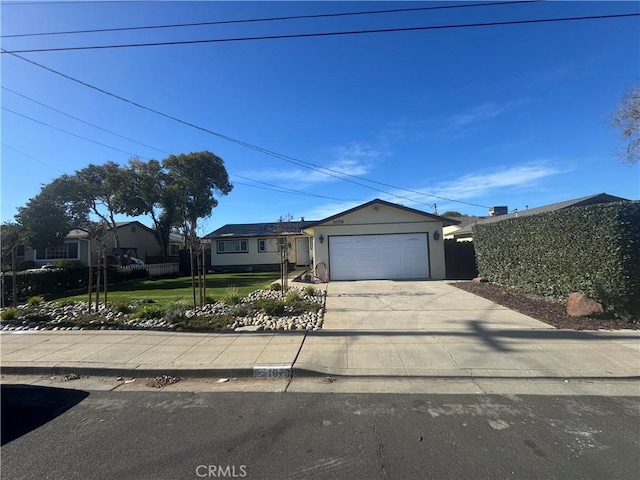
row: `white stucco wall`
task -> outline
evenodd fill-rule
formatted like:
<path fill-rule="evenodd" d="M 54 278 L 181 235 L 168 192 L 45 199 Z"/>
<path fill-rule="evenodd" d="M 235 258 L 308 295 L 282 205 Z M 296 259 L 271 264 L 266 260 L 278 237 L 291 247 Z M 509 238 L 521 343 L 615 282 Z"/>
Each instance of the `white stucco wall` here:
<path fill-rule="evenodd" d="M 444 279 L 446 275 L 444 248 L 442 230 L 442 222 L 411 212 L 381 204 L 375 204 L 356 211 L 332 219 L 328 222 L 311 228 L 305 231 L 313 236 L 314 252 L 314 266 L 321 262 L 329 267 L 329 277 L 331 273 L 331 268 L 329 260 L 329 237 L 336 235 L 358 235 L 416 233 L 427 233 L 429 260 L 430 279 Z M 434 239 L 434 231 L 438 231 L 439 240 Z M 322 235 L 323 243 L 319 242 Z"/>

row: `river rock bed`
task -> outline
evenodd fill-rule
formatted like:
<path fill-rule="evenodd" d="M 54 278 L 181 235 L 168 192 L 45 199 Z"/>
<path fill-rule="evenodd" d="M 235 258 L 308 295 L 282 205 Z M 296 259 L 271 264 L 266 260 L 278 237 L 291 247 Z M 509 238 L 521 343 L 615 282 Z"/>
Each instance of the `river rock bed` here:
<path fill-rule="evenodd" d="M 282 292 L 274 290 L 258 290 L 231 304 L 220 302 L 211 303 L 194 309 L 182 304 L 182 308 L 170 304 L 164 307 L 165 313 L 157 318 L 140 318 L 140 309 L 148 305 L 153 307 L 160 305 L 144 300 L 135 301 L 125 307 L 111 303 L 106 306 L 101 302 L 96 313 L 95 304 L 90 311 L 88 302 L 82 301 L 61 304 L 55 301 L 43 302 L 37 305 L 19 305 L 13 312 L 13 318 L 0 321 L 0 331 L 75 330 L 165 330 L 182 331 L 191 330 L 242 331 L 309 330 L 322 329 L 324 309 L 325 292 L 317 288 L 312 296 L 299 287 L 289 287 L 287 298 L 283 298 Z M 284 303 L 283 311 L 276 315 L 267 313 L 259 307 L 266 301 Z M 217 319 L 215 327 L 206 327 L 208 319 Z M 188 325 L 192 319 L 200 322 L 198 329 Z M 300 304 L 310 307 L 300 312 Z M 3 308 L 0 313 L 4 313 L 10 308 Z"/>

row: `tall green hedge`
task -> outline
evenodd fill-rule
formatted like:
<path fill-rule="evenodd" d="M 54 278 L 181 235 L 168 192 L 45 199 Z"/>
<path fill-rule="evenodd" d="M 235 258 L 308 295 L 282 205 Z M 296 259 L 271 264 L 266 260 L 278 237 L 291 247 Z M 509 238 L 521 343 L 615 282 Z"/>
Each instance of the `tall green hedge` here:
<path fill-rule="evenodd" d="M 22 300 L 34 295 L 52 295 L 80 289 L 88 288 L 88 266 L 59 269 L 27 271 L 16 273 L 16 283 L 18 298 Z M 134 270 L 128 270 L 109 265 L 107 274 L 109 284 L 119 283 L 130 280 L 145 278 L 149 275 L 146 269 Z M 13 278 L 11 272 L 3 272 L 5 304 L 9 304 L 12 298 Z M 94 286 L 97 278 L 96 269 L 94 266 L 93 279 Z"/>
<path fill-rule="evenodd" d="M 581 292 L 603 303 L 606 310 L 621 318 L 636 321 L 640 320 L 640 201 L 593 205 L 504 220 L 474 227 L 474 241 L 479 274 L 496 283 L 518 287 L 527 292 L 559 298 L 566 298 L 570 292 Z"/>

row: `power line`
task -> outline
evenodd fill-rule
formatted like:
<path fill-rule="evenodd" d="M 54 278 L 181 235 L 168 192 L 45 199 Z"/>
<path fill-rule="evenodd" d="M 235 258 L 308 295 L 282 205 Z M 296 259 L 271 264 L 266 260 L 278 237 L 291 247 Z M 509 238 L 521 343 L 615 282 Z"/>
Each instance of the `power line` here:
<path fill-rule="evenodd" d="M 11 38 L 41 36 L 113 32 L 191 27 L 266 22 L 324 18 L 370 15 L 396 13 L 436 10 L 466 8 L 533 3 L 540 3 L 546 0 L 522 0 L 518 1 L 504 1 L 455 5 L 445 5 L 426 7 L 419 7 L 351 12 L 316 14 L 288 16 L 247 19 L 214 21 L 190 23 L 157 25 L 128 27 L 92 29 L 33 33 L 4 35 L 0 35 L 0 38 Z"/>
<path fill-rule="evenodd" d="M 3 89 L 23 98 L 56 112 L 66 116 L 75 120 L 93 127 L 100 130 L 127 140 L 140 145 L 160 152 L 165 154 L 170 155 L 171 153 L 154 147 L 138 141 L 129 137 L 122 135 L 97 125 L 74 116 L 55 108 L 38 101 L 34 99 L 3 86 L 0 86 Z"/>
<path fill-rule="evenodd" d="M 68 131 L 54 126 L 50 124 L 40 121 L 28 116 L 14 111 L 10 109 L 3 106 L 1 109 L 34 122 L 62 132 L 75 137 L 80 138 L 95 144 L 114 150 L 147 160 L 150 160 L 146 157 L 144 157 L 131 152 L 126 151 L 85 137 Z"/>
<path fill-rule="evenodd" d="M 490 208 L 484 205 L 433 195 L 418 191 L 403 188 L 331 169 L 307 162 L 254 145 L 214 131 L 189 122 L 133 101 L 63 73 L 14 53 L 1 49 L 1 51 L 67 79 L 117 99 L 176 122 L 253 150 L 324 174 L 366 188 L 408 201 L 422 204 L 431 207 L 432 205 L 421 202 L 355 181 L 344 177 L 350 177 L 387 187 L 433 198 L 484 208 Z"/>
<path fill-rule="evenodd" d="M 3 53 L 25 53 L 71 51 L 145 47 L 221 43 L 226 43 L 246 41 L 256 41 L 301 38 L 326 37 L 368 34 L 438 30 L 497 26 L 531 24 L 572 21 L 595 20 L 632 17 L 640 16 L 640 13 L 600 15 L 577 17 L 566 17 L 530 20 L 517 20 L 494 22 L 457 24 L 428 26 L 389 28 L 385 29 L 356 30 L 346 31 L 272 35 L 245 37 L 236 37 L 217 39 L 174 41 L 121 44 L 86 46 L 45 48 L 14 50 L 7 51 L 3 49 Z"/>
<path fill-rule="evenodd" d="M 279 191 L 282 193 L 291 193 L 319 198 L 344 202 L 352 201 L 353 200 L 338 199 L 338 198 L 309 193 L 283 187 L 265 182 L 252 179 L 248 177 L 237 174 L 230 173 L 230 175 L 250 181 L 271 187 L 274 187 L 280 190 L 275 190 L 274 188 L 258 187 L 260 186 L 245 184 L 240 182 L 236 182 L 236 183 L 257 188 L 267 189 L 265 190 Z"/>
<path fill-rule="evenodd" d="M 19 150 L 11 146 L 4 142 L 0 143 L 5 147 L 18 153 L 19 154 L 32 159 L 39 163 L 40 163 L 57 171 L 61 173 L 65 173 L 64 172 L 56 167 L 41 160 L 37 158 Z"/>
<path fill-rule="evenodd" d="M 254 185 L 244 184 L 240 182 L 235 182 L 247 186 L 275 191 L 282 193 L 291 193 L 300 195 L 339 201 L 350 201 L 348 200 L 340 199 L 287 188 L 253 179 L 248 177 L 236 174 L 230 173 L 230 175 L 274 188 L 261 187 Z M 3 86 L 1 88 L 58 112 L 79 121 L 90 125 L 101 130 L 103 130 L 131 141 L 168 154 L 170 153 L 152 146 L 140 143 L 133 139 L 126 137 L 120 135 L 103 128 L 97 125 L 90 123 L 59 110 L 48 106 Z M 5 110 L 33 121 L 81 138 L 88 140 L 103 146 L 121 151 L 109 145 L 103 144 L 58 128 L 24 115 L 5 108 Z M 45 163 L 18 150 L 7 145 L 7 147 L 44 164 L 50 166 Z M 63 173 L 60 169 L 55 169 L 57 170 Z"/>

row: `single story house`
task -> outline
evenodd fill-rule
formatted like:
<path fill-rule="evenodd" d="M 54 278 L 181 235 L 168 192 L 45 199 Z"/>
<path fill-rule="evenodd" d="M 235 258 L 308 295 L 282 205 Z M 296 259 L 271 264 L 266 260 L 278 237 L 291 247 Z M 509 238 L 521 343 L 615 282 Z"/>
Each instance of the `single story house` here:
<path fill-rule="evenodd" d="M 74 229 L 65 236 L 64 244 L 58 247 L 42 249 L 34 249 L 27 247 L 18 250 L 19 255 L 17 261 L 33 261 L 37 267 L 60 260 L 78 261 L 87 266 L 90 254 L 94 256 L 99 247 L 97 242 L 89 237 L 88 232 L 82 229 Z M 117 230 L 121 248 L 126 255 L 140 259 L 146 263 L 152 257 L 161 258 L 162 252 L 154 230 L 138 221 L 117 222 Z M 172 235 L 170 243 L 170 254 L 177 254 L 181 246 L 179 239 Z M 107 248 L 110 254 L 114 244 L 112 233 L 106 233 Z"/>
<path fill-rule="evenodd" d="M 318 221 L 307 221 L 293 222 L 287 231 L 277 231 L 278 223 L 226 225 L 206 236 L 212 241 L 212 269 L 217 270 L 257 270 L 279 265 L 280 257 L 278 246 L 279 239 L 286 238 L 291 247 L 289 251 L 289 263 L 297 265 L 310 265 L 318 277 L 331 280 L 398 279 L 444 279 L 446 275 L 442 229 L 444 225 L 454 225 L 457 221 L 382 200 L 376 199 L 362 205 Z"/>
<path fill-rule="evenodd" d="M 514 210 L 510 213 L 508 213 L 507 207 L 494 207 L 489 210 L 489 216 L 483 217 L 456 217 L 460 222 L 456 225 L 446 226 L 444 229 L 444 235 L 445 239 L 455 239 L 459 241 L 473 241 L 473 227 L 477 225 L 491 223 L 506 219 L 532 215 L 575 207 L 597 204 L 625 201 L 630 201 L 624 198 L 602 193 L 587 196 L 534 208 L 528 208 L 524 210 Z"/>
<path fill-rule="evenodd" d="M 286 239 L 286 247 L 288 251 L 288 263 L 293 266 L 310 266 L 311 260 L 309 236 L 303 233 L 303 229 L 312 224 L 310 221 L 302 220 L 298 221 L 242 224 L 227 224 L 203 237 L 211 241 L 211 268 L 215 271 L 262 271 L 279 270 L 281 261 L 282 239 Z"/>
<path fill-rule="evenodd" d="M 442 279 L 446 277 L 444 248 L 442 237 L 442 229 L 444 225 L 456 225 L 457 221 L 378 199 L 375 199 L 364 204 L 316 222 L 305 229 L 312 239 L 312 246 L 314 267 L 318 276 L 334 280 L 397 279 Z"/>

